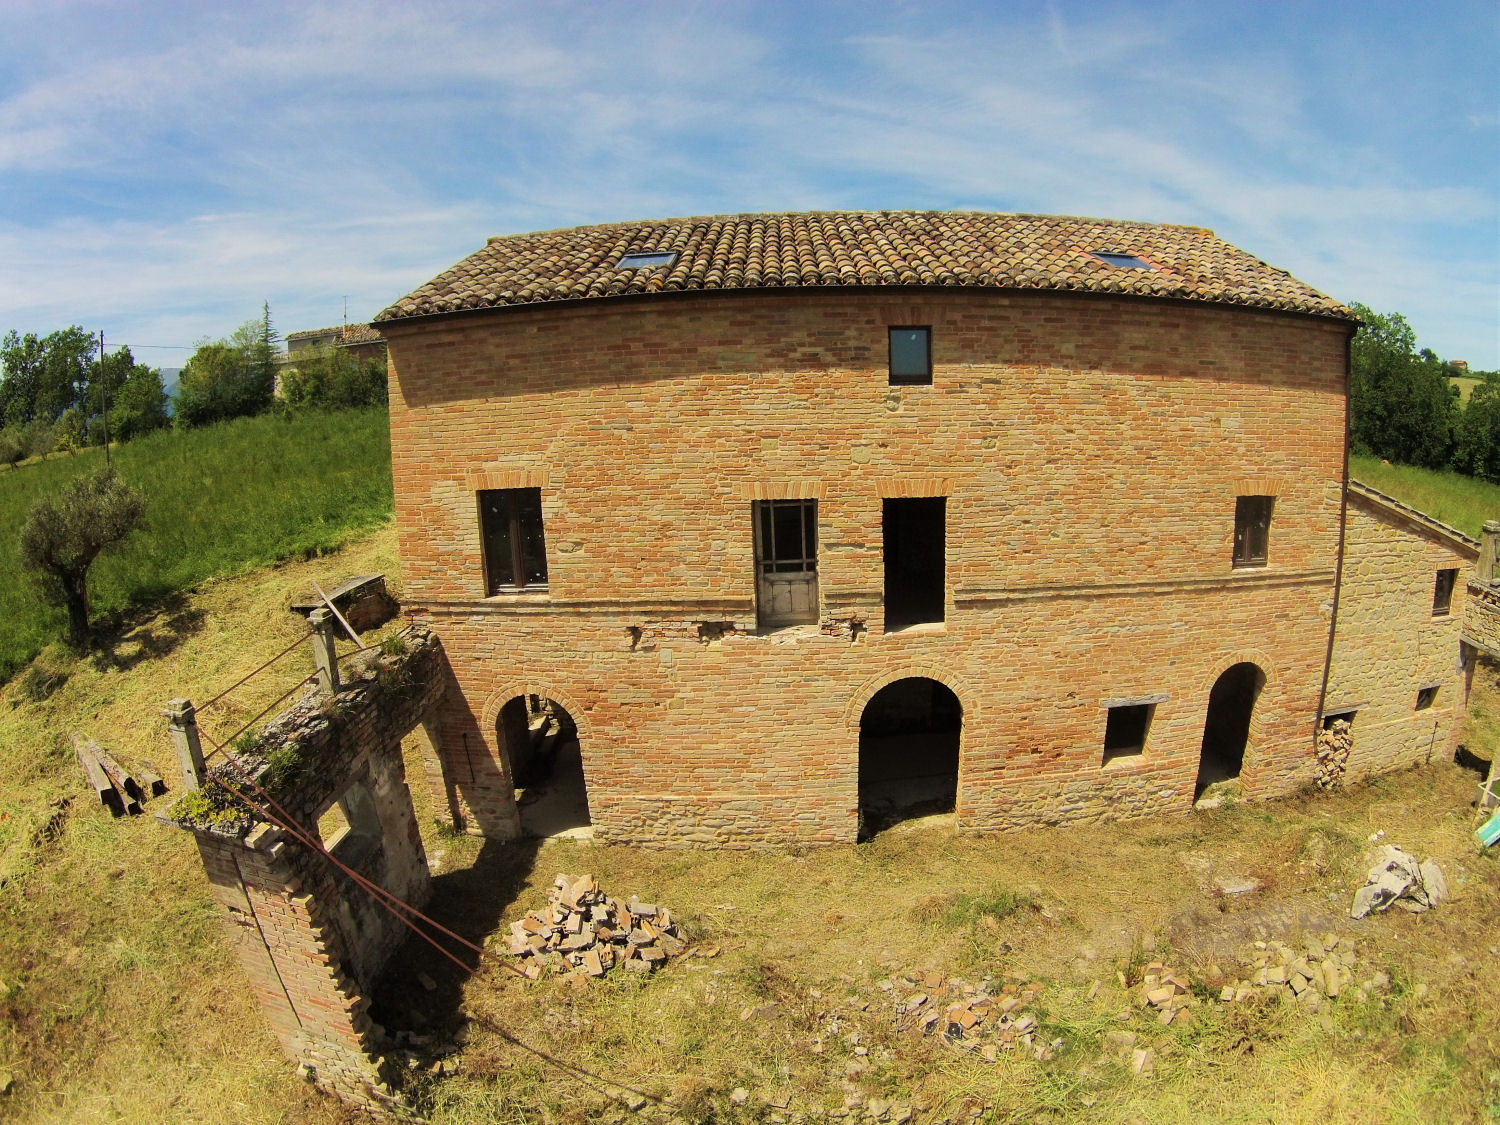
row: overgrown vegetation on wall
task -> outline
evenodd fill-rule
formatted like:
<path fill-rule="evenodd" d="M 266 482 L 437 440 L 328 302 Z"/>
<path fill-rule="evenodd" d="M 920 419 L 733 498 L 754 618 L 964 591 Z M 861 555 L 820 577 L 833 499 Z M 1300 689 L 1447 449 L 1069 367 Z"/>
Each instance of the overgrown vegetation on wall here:
<path fill-rule="evenodd" d="M 196 585 L 209 578 L 292 557 L 309 557 L 344 543 L 354 533 L 389 520 L 393 506 L 388 423 L 383 408 L 242 419 L 185 432 L 161 431 L 119 448 L 113 459 L 120 476 L 143 495 L 147 524 L 117 553 L 101 557 L 90 574 L 90 600 L 95 617 Z M 18 548 L 19 528 L 38 498 L 58 493 L 69 480 L 100 467 L 104 451 L 95 449 L 0 476 L 0 682 L 9 679 L 64 628 L 63 610 L 44 605 L 22 576 Z"/>

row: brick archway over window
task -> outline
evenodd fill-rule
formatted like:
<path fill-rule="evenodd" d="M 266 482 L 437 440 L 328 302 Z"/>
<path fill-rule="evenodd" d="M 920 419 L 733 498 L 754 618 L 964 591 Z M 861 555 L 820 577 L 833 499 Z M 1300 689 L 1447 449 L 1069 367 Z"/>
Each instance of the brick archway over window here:
<path fill-rule="evenodd" d="M 962 708 L 964 725 L 968 727 L 978 712 L 975 693 L 967 683 L 948 669 L 935 665 L 918 664 L 905 666 L 881 673 L 864 682 L 851 698 L 844 714 L 844 725 L 850 730 L 858 732 L 865 707 L 880 690 L 898 681 L 913 678 L 930 679 L 949 689 L 957 697 Z"/>

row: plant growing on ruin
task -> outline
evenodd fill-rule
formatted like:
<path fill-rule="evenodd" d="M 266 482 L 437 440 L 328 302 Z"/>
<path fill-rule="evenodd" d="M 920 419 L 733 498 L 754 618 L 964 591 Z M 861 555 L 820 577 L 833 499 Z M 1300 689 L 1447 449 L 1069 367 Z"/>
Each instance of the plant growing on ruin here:
<path fill-rule="evenodd" d="M 144 503 L 140 495 L 114 472 L 108 469 L 73 479 L 56 499 L 45 497 L 35 505 L 20 532 L 19 545 L 22 563 L 32 574 L 43 600 L 66 607 L 69 620 L 67 639 L 76 648 L 86 647 L 91 638 L 87 578 L 89 569 L 100 552 L 122 541 L 144 521 Z"/>

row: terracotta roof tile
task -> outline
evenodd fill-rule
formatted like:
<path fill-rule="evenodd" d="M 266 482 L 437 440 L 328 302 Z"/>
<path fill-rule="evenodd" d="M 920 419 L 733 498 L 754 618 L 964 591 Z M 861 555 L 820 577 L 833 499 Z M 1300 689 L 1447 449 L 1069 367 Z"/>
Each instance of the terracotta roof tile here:
<path fill-rule="evenodd" d="M 491 238 L 483 248 L 381 312 L 374 323 L 477 309 L 666 292 L 802 287 L 970 287 L 1079 291 L 1163 297 L 1354 319 L 1349 309 L 1276 268 L 1226 243 L 1204 228 L 1080 218 L 971 212 L 812 212 L 667 219 L 575 228 Z M 615 267 L 625 253 L 676 251 L 670 267 L 620 270 Z M 1138 256 L 1156 268 L 1138 269 L 1106 264 L 1089 251 L 1106 251 Z"/>

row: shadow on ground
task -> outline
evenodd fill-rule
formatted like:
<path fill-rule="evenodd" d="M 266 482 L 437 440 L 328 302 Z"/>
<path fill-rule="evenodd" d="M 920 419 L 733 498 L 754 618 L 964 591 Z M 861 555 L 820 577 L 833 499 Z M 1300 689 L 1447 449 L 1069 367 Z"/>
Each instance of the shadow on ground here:
<path fill-rule="evenodd" d="M 190 604 L 185 594 L 169 594 L 145 613 L 108 619 L 96 626 L 93 664 L 97 670 L 128 671 L 144 661 L 156 659 L 170 654 L 186 640 L 201 630 L 206 620 L 206 612 Z"/>
<path fill-rule="evenodd" d="M 392 957 L 384 974 L 371 991 L 371 1017 L 389 1030 L 441 1035 L 455 1031 L 464 1022 L 460 1011 L 464 989 L 471 972 L 479 967 L 480 954 L 441 934 L 435 936 L 461 963 L 463 968 L 414 933 Z M 472 866 L 433 877 L 433 893 L 424 913 L 472 944 L 483 946 L 485 938 L 495 931 L 529 879 L 542 842 L 534 838 L 508 841 L 485 840 Z"/>

